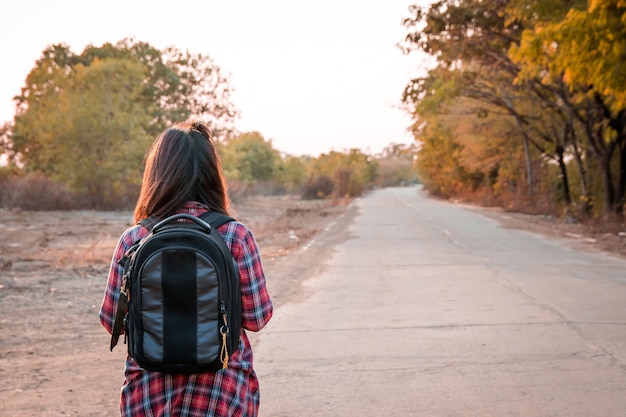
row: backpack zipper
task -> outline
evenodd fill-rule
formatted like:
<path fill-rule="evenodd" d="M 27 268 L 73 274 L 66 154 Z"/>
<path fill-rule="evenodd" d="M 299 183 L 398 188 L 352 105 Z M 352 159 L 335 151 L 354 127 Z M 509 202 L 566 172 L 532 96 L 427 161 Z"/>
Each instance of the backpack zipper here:
<path fill-rule="evenodd" d="M 220 312 L 222 315 L 224 325 L 220 327 L 220 332 L 222 336 L 222 346 L 220 354 L 220 360 L 222 363 L 222 368 L 224 369 L 228 368 L 229 355 L 227 345 L 227 336 L 230 332 L 228 325 L 227 316 L 228 312 L 222 299 L 220 302 Z"/>

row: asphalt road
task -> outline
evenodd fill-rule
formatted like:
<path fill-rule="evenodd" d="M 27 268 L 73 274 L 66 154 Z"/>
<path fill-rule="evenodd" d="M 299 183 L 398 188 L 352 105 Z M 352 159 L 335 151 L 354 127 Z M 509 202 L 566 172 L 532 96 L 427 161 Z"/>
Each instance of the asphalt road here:
<path fill-rule="evenodd" d="M 349 227 L 349 237 L 336 245 L 306 285 L 309 298 L 277 308 L 272 322 L 262 332 L 255 347 L 255 366 L 261 382 L 261 417 L 357 416 L 564 416 L 626 416 L 626 261 L 605 255 L 583 253 L 528 232 L 503 229 L 494 221 L 460 206 L 425 198 L 417 188 L 381 189 L 354 203 L 358 212 L 352 223 L 338 221 L 333 228 Z M 327 247 L 338 234 L 331 229 L 293 257 L 304 260 L 319 245 Z"/>

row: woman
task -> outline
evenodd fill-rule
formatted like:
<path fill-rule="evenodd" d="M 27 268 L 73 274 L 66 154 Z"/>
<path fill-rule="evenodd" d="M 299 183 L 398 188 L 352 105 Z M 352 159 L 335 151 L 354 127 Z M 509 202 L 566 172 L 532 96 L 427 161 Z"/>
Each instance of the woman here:
<path fill-rule="evenodd" d="M 272 304 L 266 288 L 266 282 L 257 246 L 251 231 L 240 222 L 229 222 L 218 228 L 238 264 L 241 282 L 242 327 L 238 349 L 232 354 L 227 368 L 220 371 L 189 375 L 160 373 L 144 370 L 129 356 L 126 361 L 125 380 L 122 388 L 120 406 L 121 416 L 257 416 L 259 402 L 259 389 L 257 377 L 252 367 L 252 349 L 244 328 L 256 332 L 263 328 L 272 316 Z M 147 155 L 141 190 L 134 212 L 135 223 L 149 217 L 161 219 L 176 213 L 187 213 L 198 216 L 210 210 L 228 214 L 229 201 L 219 158 L 206 125 L 194 122 L 185 122 L 168 129 L 157 137 Z M 138 225 L 127 229 L 122 235 L 114 252 L 99 318 L 104 328 L 111 334 L 119 297 L 123 271 L 119 261 L 130 247 L 149 233 L 145 227 Z"/>

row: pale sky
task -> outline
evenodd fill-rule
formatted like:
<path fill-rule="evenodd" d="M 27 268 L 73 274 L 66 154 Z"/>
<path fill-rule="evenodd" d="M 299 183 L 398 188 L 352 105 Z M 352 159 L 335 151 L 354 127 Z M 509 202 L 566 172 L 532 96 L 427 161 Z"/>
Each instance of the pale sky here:
<path fill-rule="evenodd" d="M 114 43 L 128 36 L 161 49 L 172 45 L 182 50 L 209 55 L 226 74 L 235 90 L 231 100 L 241 114 L 235 125 L 240 132 L 257 130 L 279 150 L 294 155 L 306 154 L 316 156 L 320 153 L 358 148 L 369 153 L 378 152 L 391 143 L 411 143 L 412 137 L 407 131 L 411 119 L 398 107 L 403 88 L 410 79 L 424 74 L 425 60 L 417 55 L 406 56 L 395 46 L 407 33 L 401 22 L 408 14 L 408 6 L 425 0 L 325 0 L 310 2 L 280 0 L 184 1 L 140 0 L 76 1 L 20 0 L 0 5 L 0 55 L 2 59 L 0 90 L 0 121 L 12 120 L 14 113 L 13 97 L 18 94 L 26 76 L 47 45 L 64 42 L 78 55 L 88 43 L 99 46 L 106 42 Z"/>

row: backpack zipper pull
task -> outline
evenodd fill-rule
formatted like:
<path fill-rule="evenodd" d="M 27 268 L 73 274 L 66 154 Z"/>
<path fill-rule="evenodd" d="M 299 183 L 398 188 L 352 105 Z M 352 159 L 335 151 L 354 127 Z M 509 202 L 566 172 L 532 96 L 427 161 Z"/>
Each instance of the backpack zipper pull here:
<path fill-rule="evenodd" d="M 229 334 L 230 330 L 228 326 L 227 315 L 227 311 L 225 306 L 222 301 L 220 304 L 220 312 L 223 318 L 223 326 L 219 329 L 222 336 L 222 345 L 220 355 L 220 360 L 222 363 L 222 369 L 228 368 L 229 355 L 227 345 L 227 335 Z"/>
<path fill-rule="evenodd" d="M 228 352 L 226 344 L 227 332 L 223 331 L 223 327 L 221 331 L 222 337 L 222 346 L 220 354 L 220 360 L 222 363 L 222 369 L 224 369 L 228 368 L 228 364 L 229 358 Z"/>

